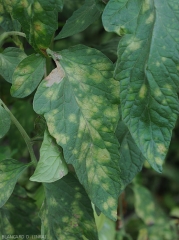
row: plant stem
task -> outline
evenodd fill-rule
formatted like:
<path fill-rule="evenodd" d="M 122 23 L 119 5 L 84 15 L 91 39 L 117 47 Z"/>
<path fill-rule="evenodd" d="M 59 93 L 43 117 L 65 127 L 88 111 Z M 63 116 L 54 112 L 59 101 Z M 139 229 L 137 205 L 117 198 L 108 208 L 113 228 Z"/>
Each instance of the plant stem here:
<path fill-rule="evenodd" d="M 17 35 L 22 37 L 26 37 L 26 34 L 21 32 L 13 31 L 9 31 L 11 32 L 3 32 L 5 33 L 1 34 L 0 39 L 0 48 L 3 44 L 4 40 L 8 37 L 12 35 Z"/>
<path fill-rule="evenodd" d="M 1 99 L 0 98 L 0 103 L 9 114 L 12 122 L 13 122 L 21 134 L 27 146 L 31 159 L 31 161 L 36 168 L 37 162 L 37 160 L 34 153 L 32 146 L 31 140 L 30 138 L 22 126 L 19 122 L 7 107 Z"/>

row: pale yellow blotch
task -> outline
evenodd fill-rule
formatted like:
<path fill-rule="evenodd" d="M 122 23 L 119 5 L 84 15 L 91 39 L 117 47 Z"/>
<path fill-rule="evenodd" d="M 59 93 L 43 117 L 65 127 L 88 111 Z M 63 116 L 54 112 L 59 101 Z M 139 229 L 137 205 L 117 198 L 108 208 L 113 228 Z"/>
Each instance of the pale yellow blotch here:
<path fill-rule="evenodd" d="M 101 185 L 102 187 L 105 191 L 109 191 L 110 189 L 109 190 L 109 185 L 108 184 L 103 182 Z"/>
<path fill-rule="evenodd" d="M 45 93 L 45 97 L 50 98 L 52 97 L 54 93 L 53 90 L 48 90 L 46 94 Z"/>
<path fill-rule="evenodd" d="M 176 69 L 177 67 L 177 71 L 179 71 L 179 65 L 177 65 Z"/>
<path fill-rule="evenodd" d="M 75 156 L 78 152 L 75 148 L 72 152 Z"/>
<path fill-rule="evenodd" d="M 110 197 L 108 197 L 107 202 L 110 207 L 114 207 L 116 204 L 116 202 L 114 198 Z"/>
<path fill-rule="evenodd" d="M 50 133 L 53 134 L 55 131 L 55 126 L 52 124 L 48 124 L 48 128 Z"/>
<path fill-rule="evenodd" d="M 144 98 L 146 97 L 147 90 L 147 86 L 144 84 L 143 84 L 139 92 L 139 97 L 143 99 Z"/>
<path fill-rule="evenodd" d="M 55 207 L 58 206 L 58 203 L 54 198 L 50 200 L 50 204 Z"/>
<path fill-rule="evenodd" d="M 142 9 L 142 13 L 144 13 L 150 9 L 150 0 L 146 0 L 143 2 Z"/>
<path fill-rule="evenodd" d="M 112 143 L 110 142 L 105 142 L 105 145 L 108 147 L 112 146 Z"/>
<path fill-rule="evenodd" d="M 103 203 L 103 207 L 105 210 L 109 210 L 107 209 L 109 208 L 107 203 L 105 203 L 107 202 Z"/>
<path fill-rule="evenodd" d="M 67 223 L 69 222 L 69 217 L 62 217 L 62 222 Z"/>
<path fill-rule="evenodd" d="M 157 151 L 161 154 L 165 154 L 167 151 L 167 149 L 164 144 L 160 143 L 161 144 L 157 144 Z"/>
<path fill-rule="evenodd" d="M 151 13 L 149 17 L 147 18 L 145 23 L 148 24 L 152 23 L 154 20 L 154 13 Z"/>
<path fill-rule="evenodd" d="M 151 203 L 147 206 L 147 210 L 149 210 L 149 212 L 152 211 L 156 210 L 155 209 L 155 207 L 153 203 Z"/>
<path fill-rule="evenodd" d="M 166 48 L 165 44 L 164 46 L 162 46 L 163 49 L 167 49 Z"/>
<path fill-rule="evenodd" d="M 75 195 L 75 199 L 80 199 L 81 198 L 81 194 L 80 193 L 76 193 Z"/>
<path fill-rule="evenodd" d="M 68 120 L 72 123 L 76 123 L 77 122 L 76 115 L 74 114 L 70 114 L 68 118 Z"/>
<path fill-rule="evenodd" d="M 38 1 L 34 1 L 33 8 L 34 6 L 34 10 L 36 13 L 40 13 L 44 12 L 44 11 L 42 7 Z"/>
<path fill-rule="evenodd" d="M 162 62 L 166 62 L 167 58 L 163 57 L 161 58 Z"/>
<path fill-rule="evenodd" d="M 141 47 L 141 43 L 134 41 L 129 45 L 129 50 L 131 51 L 135 51 L 139 49 Z"/>
<path fill-rule="evenodd" d="M 38 37 L 39 32 L 47 32 L 44 30 L 46 30 L 43 23 L 39 21 L 35 21 L 33 24 L 33 29 L 34 27 L 36 37 Z"/>
<path fill-rule="evenodd" d="M 161 93 L 160 89 L 156 89 L 154 92 L 154 94 L 156 97 L 160 97 L 162 95 L 162 91 Z"/>
<path fill-rule="evenodd" d="M 157 158 L 156 156 L 155 161 L 157 165 L 162 165 L 163 163 L 162 159 L 158 157 Z"/>
<path fill-rule="evenodd" d="M 58 134 L 55 136 L 58 142 L 61 142 L 61 144 L 65 144 L 64 145 L 68 143 L 66 142 L 68 142 L 70 138 L 64 134 L 62 133 L 60 134 Z"/>
<path fill-rule="evenodd" d="M 117 216 L 117 211 L 113 210 L 111 212 L 111 216 L 114 218 L 118 217 Z"/>
<path fill-rule="evenodd" d="M 55 82 L 56 84 L 60 83 L 65 76 L 65 73 L 62 67 L 59 65 L 58 67 L 52 70 L 52 71 L 44 80 L 48 81 L 47 82 L 46 86 L 49 87 L 51 87 Z"/>
<path fill-rule="evenodd" d="M 2 23 L 3 19 L 4 18 L 0 16 L 0 23 Z M 0 12 L 1 12 L 1 11 L 0 10 Z"/>
<path fill-rule="evenodd" d="M 165 88 L 169 90 L 172 90 L 172 86 L 168 85 L 170 84 L 165 84 L 164 87 Z"/>
<path fill-rule="evenodd" d="M 158 61 L 156 63 L 157 68 L 158 67 L 162 64 Z"/>

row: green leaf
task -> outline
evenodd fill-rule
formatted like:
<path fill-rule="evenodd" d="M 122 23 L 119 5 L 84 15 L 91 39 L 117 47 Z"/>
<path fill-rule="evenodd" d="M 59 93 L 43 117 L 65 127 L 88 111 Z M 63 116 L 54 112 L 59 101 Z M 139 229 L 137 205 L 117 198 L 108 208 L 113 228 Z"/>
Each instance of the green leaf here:
<path fill-rule="evenodd" d="M 148 238 L 147 239 L 161 240 L 166 239 L 175 239 L 173 230 L 172 230 L 170 221 L 169 220 L 158 204 L 156 203 L 152 195 L 149 190 L 144 187 L 137 184 L 135 184 L 133 190 L 134 188 L 135 200 L 135 210 L 138 216 L 144 221 L 147 226 L 144 230 L 140 232 L 139 239 L 145 239 L 144 236 L 145 234 Z M 168 236 L 170 237 L 165 237 Z"/>
<path fill-rule="evenodd" d="M 11 119 L 8 112 L 0 105 L 0 138 L 4 137 L 5 134 L 9 131 L 11 123 Z"/>
<path fill-rule="evenodd" d="M 0 208 L 4 205 L 9 198 L 12 193 L 16 183 L 18 179 L 21 174 L 29 165 L 30 164 L 25 164 L 21 163 L 16 160 L 12 159 L 6 159 L 0 161 Z"/>
<path fill-rule="evenodd" d="M 121 178 L 123 182 L 123 185 L 126 186 L 131 182 L 138 172 L 140 172 L 142 168 L 145 159 L 133 139 L 127 127 L 121 119 L 119 120 L 116 131 L 116 135 L 120 144 L 120 163 L 119 161 L 121 172 Z"/>
<path fill-rule="evenodd" d="M 34 47 L 34 49 L 44 54 L 44 50 L 50 46 L 53 36 L 54 32 L 57 30 L 58 26 L 58 11 L 63 8 L 62 1 L 58 0 L 45 1 L 43 0 L 15 0 L 14 4 L 13 13 L 13 17 L 19 21 L 21 23 L 23 31 L 24 31 L 30 44 Z"/>
<path fill-rule="evenodd" d="M 26 56 L 26 54 L 20 49 L 12 47 L 8 47 L 10 48 L 6 48 L 1 54 L 0 52 L 0 75 L 7 81 L 11 83 L 12 81 L 12 76 L 14 71 L 16 67 Z"/>
<path fill-rule="evenodd" d="M 93 212 L 90 200 L 88 196 L 81 185 L 78 181 L 72 174 L 68 174 L 68 175 L 57 181 L 53 183 L 48 183 L 44 184 L 46 198 L 43 205 L 40 213 L 42 222 L 42 234 L 46 236 L 48 240 L 58 240 L 60 235 L 60 240 L 67 240 L 65 239 L 74 240 L 78 239 L 83 240 L 83 236 L 91 240 L 98 240 L 97 232 L 94 219 Z"/>
<path fill-rule="evenodd" d="M 1 208 L 0 209 L 0 236 L 4 235 L 8 238 L 9 235 L 31 235 L 37 235 L 36 234 L 40 235 L 40 219 L 38 216 L 38 210 L 33 200 L 27 196 L 25 189 L 17 185 L 13 193 L 10 198 L 5 205 Z M 29 239 L 32 240 L 31 236 Z M 17 238 L 20 239 L 22 238 Z"/>
<path fill-rule="evenodd" d="M 45 71 L 45 58 L 39 55 L 33 54 L 29 56 L 22 60 L 16 68 L 13 75 L 12 80 L 11 95 L 14 97 L 23 98 L 31 94 L 35 89 L 37 87 L 43 76 Z"/>
<path fill-rule="evenodd" d="M 54 137 L 59 145 L 62 146 L 66 162 L 73 164 L 80 181 L 84 186 L 92 201 L 101 211 L 112 219 L 116 219 L 117 201 L 121 186 L 120 176 L 119 161 L 118 142 L 114 134 L 115 129 L 118 121 L 118 105 L 112 103 L 118 103 L 118 82 L 112 78 L 113 65 L 109 59 L 97 50 L 79 45 L 63 51 L 59 53 L 47 52 L 52 55 L 56 62 L 57 68 L 49 75 L 47 79 L 40 84 L 34 98 L 34 111 L 45 116 L 50 134 Z"/>
<path fill-rule="evenodd" d="M 38 163 L 34 173 L 31 177 L 30 179 L 31 181 L 44 182 L 48 183 L 56 181 L 64 176 L 68 173 L 68 169 L 63 157 L 63 155 L 59 148 L 53 140 L 52 138 L 46 130 L 44 134 L 44 139 L 42 145 L 40 149 L 40 159 Z"/>
<path fill-rule="evenodd" d="M 113 31 L 120 35 L 125 35 L 119 43 L 118 50 L 118 59 L 115 71 L 115 78 L 120 81 L 120 93 L 122 113 L 122 117 L 137 145 L 145 157 L 154 169 L 160 172 L 171 140 L 172 129 L 174 128 L 178 112 L 178 99 L 177 94 L 179 74 L 179 53 L 178 49 L 179 39 L 179 26 L 178 11 L 179 5 L 177 0 L 169 0 L 159 1 L 111 0 L 107 5 L 103 14 L 103 22 L 104 26 L 107 31 Z"/>
<path fill-rule="evenodd" d="M 56 40 L 68 37 L 80 32 L 84 30 L 90 25 L 94 22 L 100 17 L 102 11 L 98 10 L 95 0 L 86 0 L 84 4 L 77 10 L 73 13 L 73 15 L 69 18 L 59 34 L 55 37 L 55 41 Z"/>

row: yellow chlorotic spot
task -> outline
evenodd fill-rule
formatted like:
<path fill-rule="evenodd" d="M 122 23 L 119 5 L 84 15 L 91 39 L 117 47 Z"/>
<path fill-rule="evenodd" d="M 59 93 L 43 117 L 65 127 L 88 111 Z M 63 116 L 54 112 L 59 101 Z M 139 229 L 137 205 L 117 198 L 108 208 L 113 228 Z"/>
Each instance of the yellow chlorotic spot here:
<path fill-rule="evenodd" d="M 107 202 L 110 207 L 112 207 L 116 206 L 116 200 L 114 198 L 110 197 L 108 197 Z"/>
<path fill-rule="evenodd" d="M 146 0 L 143 2 L 142 9 L 142 13 L 144 13 L 150 9 L 150 0 Z"/>
<path fill-rule="evenodd" d="M 154 91 L 154 95 L 157 97 L 161 96 L 162 94 L 163 93 L 159 90 L 161 89 L 157 89 Z"/>
<path fill-rule="evenodd" d="M 25 9 L 29 6 L 29 2 L 26 0 L 22 0 L 21 3 L 24 9 Z"/>
<path fill-rule="evenodd" d="M 62 134 L 60 134 L 55 138 L 58 139 L 59 142 L 61 142 L 61 144 L 67 144 L 67 142 L 68 142 L 70 138 L 64 134 L 60 133 Z"/>
<path fill-rule="evenodd" d="M 138 42 L 133 41 L 129 46 L 129 50 L 132 51 L 138 50 L 141 46 L 142 45 Z"/>
<path fill-rule="evenodd" d="M 109 187 L 110 186 L 106 183 L 101 183 L 102 188 L 106 191 L 110 190 Z"/>
<path fill-rule="evenodd" d="M 36 32 L 40 32 L 38 31 L 42 32 L 45 32 L 44 26 L 42 22 L 38 21 L 35 21 L 33 24 L 33 26 Z"/>
<path fill-rule="evenodd" d="M 147 206 L 147 210 L 149 210 L 149 212 L 152 211 L 156 210 L 155 209 L 155 207 L 153 203 L 151 203 Z"/>
<path fill-rule="evenodd" d="M 107 202 L 103 203 L 103 207 L 105 210 L 109 210 L 107 209 L 109 208 L 107 203 L 105 203 Z"/>
<path fill-rule="evenodd" d="M 162 165 L 163 163 L 162 159 L 158 157 L 157 158 L 156 156 L 155 161 L 157 165 Z"/>
<path fill-rule="evenodd" d="M 68 118 L 70 122 L 75 123 L 76 123 L 76 115 L 74 114 L 70 114 Z"/>
<path fill-rule="evenodd" d="M 165 154 L 167 151 L 167 149 L 164 144 L 160 143 L 161 144 L 157 144 L 157 151 L 161 154 Z"/>
<path fill-rule="evenodd" d="M 62 217 L 62 222 L 67 223 L 69 221 L 69 217 Z"/>
<path fill-rule="evenodd" d="M 164 62 L 168 59 L 164 57 L 163 57 L 161 58 L 162 62 Z"/>
<path fill-rule="evenodd" d="M 169 84 L 165 84 L 164 87 L 169 90 L 172 90 L 172 88 Z"/>
<path fill-rule="evenodd" d="M 72 152 L 75 156 L 78 152 L 75 148 Z"/>
<path fill-rule="evenodd" d="M 161 65 L 159 61 L 157 61 L 156 64 L 157 68 L 158 67 Z"/>
<path fill-rule="evenodd" d="M 43 8 L 42 7 L 38 1 L 34 1 L 34 5 L 32 6 L 34 6 L 34 10 L 36 13 L 40 13 L 44 12 Z"/>
<path fill-rule="evenodd" d="M 53 90 L 48 90 L 46 94 L 45 93 L 45 97 L 50 98 L 51 98 L 51 95 L 52 97 L 54 93 Z"/>
<path fill-rule="evenodd" d="M 143 99 L 144 98 L 146 97 L 147 90 L 147 86 L 144 84 L 143 84 L 139 92 L 139 97 Z"/>
<path fill-rule="evenodd" d="M 147 19 L 145 23 L 148 24 L 152 23 L 154 20 L 154 13 L 151 13 L 149 17 Z"/>
<path fill-rule="evenodd" d="M 113 218 L 117 218 L 117 211 L 113 210 L 111 211 L 111 215 Z"/>
<path fill-rule="evenodd" d="M 48 128 L 50 133 L 53 134 L 55 131 L 55 126 L 52 124 L 48 124 Z"/>
<path fill-rule="evenodd" d="M 177 69 L 179 72 L 179 65 L 177 65 Z"/>
<path fill-rule="evenodd" d="M 55 207 L 58 206 L 58 202 L 53 198 L 52 200 L 51 198 L 50 204 Z"/>
<path fill-rule="evenodd" d="M 0 17 L 0 23 L 2 23 L 3 19 L 3 17 Z M 1 12 L 1 11 L 0 10 L 0 12 Z"/>

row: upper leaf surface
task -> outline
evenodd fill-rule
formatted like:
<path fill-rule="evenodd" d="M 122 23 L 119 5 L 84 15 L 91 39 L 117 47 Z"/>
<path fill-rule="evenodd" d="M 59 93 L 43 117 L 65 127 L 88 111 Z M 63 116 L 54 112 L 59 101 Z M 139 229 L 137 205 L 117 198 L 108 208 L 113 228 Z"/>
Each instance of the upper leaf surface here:
<path fill-rule="evenodd" d="M 8 47 L 10 48 L 6 48 L 1 54 L 0 52 L 0 73 L 5 80 L 11 83 L 12 81 L 12 76 L 14 71 L 16 67 L 20 62 L 21 61 L 26 57 L 26 54 L 20 49 L 12 47 Z"/>
<path fill-rule="evenodd" d="M 120 144 L 120 163 L 119 161 L 121 172 L 121 178 L 123 182 L 124 187 L 131 182 L 137 173 L 141 171 L 145 159 L 143 156 L 140 150 L 137 146 L 130 133 L 127 127 L 121 119 L 119 120 L 116 131 L 116 135 Z"/>
<path fill-rule="evenodd" d="M 4 205 L 9 198 L 12 193 L 16 183 L 20 175 L 29 165 L 27 164 L 23 164 L 13 159 L 6 159 L 0 161 L 0 208 Z"/>
<path fill-rule="evenodd" d="M 58 82 L 54 77 L 41 83 L 35 95 L 34 102 L 34 108 L 36 112 L 45 116 L 50 134 L 56 138 L 58 144 L 63 147 L 65 160 L 74 165 L 76 172 L 80 181 L 85 187 L 94 204 L 102 211 L 112 219 L 116 218 L 117 199 L 120 191 L 120 177 L 118 143 L 114 133 L 118 120 L 118 113 L 117 104 L 111 104 L 118 101 L 118 83 L 112 77 L 113 64 L 101 53 L 94 49 L 79 45 L 68 50 L 64 50 L 59 54 L 55 53 L 51 53 L 56 60 L 59 77 Z M 60 64 L 57 59 L 61 59 Z"/>
<path fill-rule="evenodd" d="M 91 24 L 99 18 L 101 14 L 101 12 L 102 11 L 98 10 L 95 0 L 86 0 L 84 4 L 76 11 L 73 14 L 67 21 L 60 33 L 56 36 L 55 40 L 71 36 L 84 30 Z"/>
<path fill-rule="evenodd" d="M 12 80 L 11 95 L 14 97 L 22 98 L 27 96 L 33 92 L 38 85 L 42 78 L 44 74 L 45 68 L 45 58 L 39 55 L 33 54 L 29 56 L 22 60 L 16 68 L 13 75 Z"/>
<path fill-rule="evenodd" d="M 120 81 L 120 94 L 123 120 L 127 125 L 136 143 L 142 152 L 144 156 L 156 171 L 161 171 L 163 161 L 166 155 L 170 143 L 172 130 L 176 121 L 178 110 L 178 99 L 176 89 L 178 88 L 179 70 L 179 53 L 178 49 L 179 37 L 179 4 L 177 0 L 154 1 L 150 0 L 111 0 L 108 4 L 103 15 L 103 23 L 107 31 L 113 31 L 121 35 L 125 35 L 119 43 L 118 50 L 118 59 L 115 71 L 115 78 Z"/>
<path fill-rule="evenodd" d="M 68 175 L 61 179 L 53 183 L 48 183 L 44 184 L 46 198 L 43 205 L 40 213 L 42 221 L 42 227 L 43 231 L 42 234 L 46 235 L 48 240 L 58 240 L 60 235 L 60 240 L 67 240 L 65 239 L 74 240 L 78 239 L 83 240 L 84 235 L 87 239 L 94 240 L 98 240 L 97 231 L 94 219 L 93 212 L 90 200 L 88 196 L 82 186 L 79 182 L 72 174 L 68 174 Z"/>
<path fill-rule="evenodd" d="M 14 4 L 13 13 L 13 17 L 19 21 L 21 23 L 23 31 L 25 32 L 30 43 L 37 51 L 44 53 L 44 49 L 48 48 L 51 42 L 54 33 L 58 27 L 58 12 L 61 8 L 62 10 L 63 5 L 62 1 L 56 0 L 47 1 L 41 0 L 15 0 Z"/>
<path fill-rule="evenodd" d="M 4 137 L 4 136 L 9 130 L 11 123 L 11 119 L 8 112 L 0 105 L 0 138 Z"/>
<path fill-rule="evenodd" d="M 29 180 L 33 181 L 42 182 L 46 182 L 48 183 L 53 182 L 61 178 L 67 174 L 68 173 L 68 169 L 66 164 L 63 158 L 63 155 L 58 146 L 54 143 L 52 138 L 47 131 L 45 131 L 44 138 L 42 145 L 40 149 L 40 159 L 38 163 L 34 173 Z"/>

